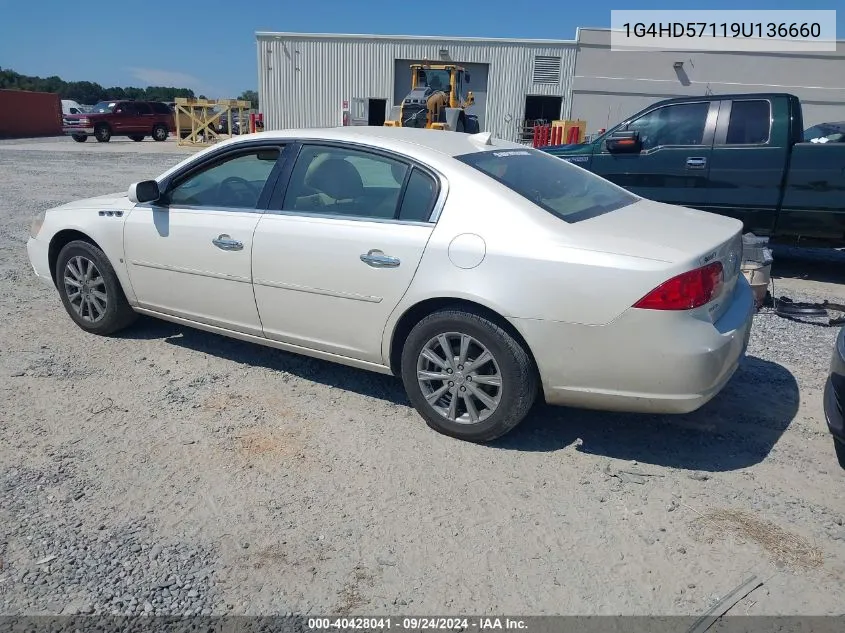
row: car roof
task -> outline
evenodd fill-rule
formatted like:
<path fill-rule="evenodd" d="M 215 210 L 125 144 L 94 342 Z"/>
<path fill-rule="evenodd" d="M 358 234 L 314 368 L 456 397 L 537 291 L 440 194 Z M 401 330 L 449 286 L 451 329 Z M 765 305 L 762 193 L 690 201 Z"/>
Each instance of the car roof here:
<path fill-rule="evenodd" d="M 489 133 L 469 134 L 431 129 L 384 126 L 341 126 L 343 127 L 293 129 L 264 131 L 240 137 L 244 141 L 255 139 L 287 140 L 291 139 L 336 141 L 367 144 L 377 148 L 390 149 L 403 153 L 436 153 L 451 157 L 499 148 L 526 148 L 526 146 L 496 138 Z"/>

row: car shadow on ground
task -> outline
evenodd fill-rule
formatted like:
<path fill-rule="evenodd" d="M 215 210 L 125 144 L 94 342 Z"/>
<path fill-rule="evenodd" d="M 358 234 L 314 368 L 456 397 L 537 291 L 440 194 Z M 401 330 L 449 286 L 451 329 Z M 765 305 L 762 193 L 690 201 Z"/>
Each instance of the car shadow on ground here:
<path fill-rule="evenodd" d="M 758 463 L 766 457 L 797 414 L 799 402 L 799 388 L 794 376 L 781 365 L 749 355 L 723 391 L 698 411 L 684 415 L 657 415 L 614 413 L 537 405 L 523 422 L 509 434 L 488 445 L 491 449 L 507 451 L 552 452 L 577 444 L 580 452 L 654 465 L 713 472 L 741 469 Z M 138 339 L 163 339 L 170 344 L 243 364 L 289 373 L 314 382 L 346 390 L 399 405 L 411 406 L 397 378 L 283 351 L 149 318 L 142 318 L 135 326 L 123 332 L 120 337 Z"/>
<path fill-rule="evenodd" d="M 700 410 L 684 415 L 654 415 L 600 412 L 539 405 L 515 431 L 494 443 L 499 449 L 525 451 L 552 451 L 576 443 L 580 452 L 654 465 L 713 472 L 741 469 L 759 463 L 767 456 L 798 413 L 799 387 L 793 375 L 781 365 L 749 355 L 723 390 Z"/>
<path fill-rule="evenodd" d="M 820 249 L 802 248 L 783 245 L 774 245 L 773 250 L 774 260 L 771 271 L 772 277 L 776 279 L 796 279 L 838 284 L 845 284 L 845 252 L 837 249 Z"/>

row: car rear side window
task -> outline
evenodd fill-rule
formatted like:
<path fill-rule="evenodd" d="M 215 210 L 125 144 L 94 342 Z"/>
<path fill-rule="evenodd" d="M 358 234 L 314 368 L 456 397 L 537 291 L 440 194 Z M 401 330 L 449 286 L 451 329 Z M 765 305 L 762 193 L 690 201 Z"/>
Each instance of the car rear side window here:
<path fill-rule="evenodd" d="M 528 148 L 476 152 L 455 157 L 460 161 L 471 166 L 549 212 L 570 223 L 592 218 L 629 205 L 639 200 L 637 196 L 586 170 L 545 152 Z"/>
<path fill-rule="evenodd" d="M 763 144 L 769 142 L 771 122 L 771 109 L 769 101 L 763 100 L 738 100 L 732 102 L 728 129 L 727 133 L 726 144 Z"/>
<path fill-rule="evenodd" d="M 140 115 L 151 114 L 152 112 L 150 105 L 144 102 L 135 102 L 134 105 L 138 114 Z"/>
<path fill-rule="evenodd" d="M 302 149 L 295 163 L 281 210 L 321 215 L 336 215 L 378 219 L 395 219 L 403 184 L 409 167 L 406 163 L 380 154 L 359 150 L 328 146 L 306 145 Z"/>
<path fill-rule="evenodd" d="M 172 112 L 169 108 L 165 103 L 157 102 L 153 102 L 151 105 L 155 114 L 169 114 Z"/>
<path fill-rule="evenodd" d="M 424 222 L 429 221 L 436 201 L 437 191 L 437 185 L 433 178 L 418 168 L 414 168 L 408 180 L 398 215 L 400 220 Z"/>

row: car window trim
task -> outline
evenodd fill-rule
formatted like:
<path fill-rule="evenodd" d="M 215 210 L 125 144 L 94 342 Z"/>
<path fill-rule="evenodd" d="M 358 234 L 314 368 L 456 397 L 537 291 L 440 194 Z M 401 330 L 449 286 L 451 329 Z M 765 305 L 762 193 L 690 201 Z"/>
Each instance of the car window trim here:
<path fill-rule="evenodd" d="M 369 222 L 431 226 L 436 224 L 444 205 L 448 190 L 448 181 L 440 172 L 408 156 L 386 149 L 352 141 L 314 138 L 299 138 L 291 143 L 291 150 L 285 158 L 285 164 L 277 180 L 275 189 L 270 197 L 269 203 L 265 210 L 266 214 Z M 394 213 L 394 218 L 378 218 L 366 216 L 326 214 L 282 209 L 283 203 L 289 187 L 294 168 L 303 147 L 315 145 L 348 150 L 369 153 L 403 163 L 409 167 L 399 195 L 400 199 L 403 199 L 411 171 L 416 167 L 433 178 L 438 191 L 428 221 L 410 220 L 402 220 L 397 217 L 401 207 L 398 203 Z"/>
<path fill-rule="evenodd" d="M 770 146 L 772 142 L 773 114 L 773 106 L 771 98 L 761 97 L 749 97 L 751 98 L 731 99 L 721 100 L 721 104 L 714 142 L 714 146 L 738 148 L 753 148 L 766 146 Z M 727 138 L 730 122 L 730 118 L 732 111 L 732 107 L 735 102 L 745 102 L 748 101 L 761 101 L 767 103 L 769 110 L 769 123 L 767 141 L 760 143 L 728 143 Z"/>
<path fill-rule="evenodd" d="M 222 205 L 211 207 L 192 205 L 171 205 L 168 198 L 162 203 L 154 203 L 157 207 L 172 208 L 198 211 L 233 211 L 257 213 L 265 213 L 271 194 L 275 187 L 284 162 L 287 146 L 284 140 L 279 140 L 274 142 L 262 141 L 239 144 L 235 147 L 228 147 L 216 152 L 211 153 L 198 162 L 193 163 L 163 179 L 159 183 L 160 188 L 165 194 L 185 180 L 198 173 L 239 155 L 248 154 L 265 149 L 279 150 L 279 155 L 265 182 L 255 207 L 227 207 Z"/>

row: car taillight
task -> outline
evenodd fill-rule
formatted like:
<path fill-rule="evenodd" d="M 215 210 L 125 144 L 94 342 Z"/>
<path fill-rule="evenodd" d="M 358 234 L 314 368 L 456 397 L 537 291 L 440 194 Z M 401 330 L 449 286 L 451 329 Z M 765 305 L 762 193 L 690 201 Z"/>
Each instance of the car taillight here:
<path fill-rule="evenodd" d="M 697 308 L 708 303 L 721 292 L 721 288 L 723 281 L 723 268 L 721 262 L 716 261 L 700 268 L 683 273 L 674 277 L 663 283 L 634 304 L 635 308 L 658 310 L 685 310 Z"/>

